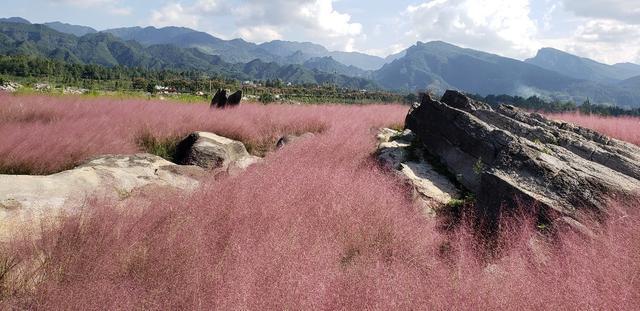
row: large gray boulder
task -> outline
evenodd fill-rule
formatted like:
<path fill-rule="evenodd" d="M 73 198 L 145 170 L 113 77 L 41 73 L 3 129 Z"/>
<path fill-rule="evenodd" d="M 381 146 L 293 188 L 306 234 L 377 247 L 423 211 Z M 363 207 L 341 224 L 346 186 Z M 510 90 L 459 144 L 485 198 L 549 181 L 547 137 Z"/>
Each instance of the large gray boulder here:
<path fill-rule="evenodd" d="M 633 195 L 640 187 L 640 148 L 571 124 L 549 120 L 538 114 L 531 114 L 510 106 L 502 106 L 495 110 L 483 103 L 475 101 L 456 91 L 447 91 L 440 101 L 432 99 L 428 94 L 422 94 L 420 103 L 412 108 L 406 118 L 406 127 L 414 132 L 421 142 L 423 148 L 440 159 L 465 187 L 476 194 L 478 211 L 490 221 L 497 219 L 502 207 L 516 206 L 517 202 L 537 205 L 549 218 L 574 217 L 579 209 L 598 211 L 606 207 L 607 200 L 613 196 Z"/>
<path fill-rule="evenodd" d="M 178 144 L 175 158 L 177 163 L 183 165 L 193 165 L 204 168 L 208 170 L 219 170 L 223 171 L 227 170 L 244 169 L 251 165 L 259 162 L 261 158 L 250 155 L 247 151 L 243 143 L 211 133 L 205 132 L 196 132 L 189 135 Z"/>
<path fill-rule="evenodd" d="M 96 197 L 113 201 L 125 200 L 139 191 L 161 188 L 170 190 L 189 191 L 194 190 L 199 184 L 199 179 L 206 174 L 203 169 L 191 166 L 179 166 L 154 155 L 148 154 L 138 154 L 134 155 L 108 155 L 95 158 L 76 168 L 47 176 L 7 175 L 0 175 L 0 225 L 0 241 L 25 226 L 35 228 L 42 219 L 54 217 L 61 213 L 73 213 L 78 211 L 85 205 L 87 200 Z"/>

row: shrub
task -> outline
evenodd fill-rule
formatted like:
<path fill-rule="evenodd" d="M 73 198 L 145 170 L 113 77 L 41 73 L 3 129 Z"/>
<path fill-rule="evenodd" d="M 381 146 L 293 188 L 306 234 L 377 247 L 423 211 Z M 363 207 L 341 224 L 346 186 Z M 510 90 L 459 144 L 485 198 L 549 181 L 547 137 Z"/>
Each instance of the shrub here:
<path fill-rule="evenodd" d="M 264 93 L 259 96 L 259 100 L 260 102 L 265 104 L 274 102 L 276 100 L 274 96 L 272 94 L 268 93 Z"/>
<path fill-rule="evenodd" d="M 152 135 L 149 131 L 143 130 L 137 137 L 137 143 L 145 152 L 159 156 L 169 161 L 173 162 L 175 161 L 176 149 L 178 144 L 183 137 L 179 137 L 157 138 Z"/>

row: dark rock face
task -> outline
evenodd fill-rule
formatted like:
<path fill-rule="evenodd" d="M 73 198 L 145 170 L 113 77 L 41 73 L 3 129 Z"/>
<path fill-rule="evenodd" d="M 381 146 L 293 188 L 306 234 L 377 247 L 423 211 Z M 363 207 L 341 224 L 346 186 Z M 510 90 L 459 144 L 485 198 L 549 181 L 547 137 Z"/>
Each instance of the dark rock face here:
<path fill-rule="evenodd" d="M 230 107 L 234 107 L 240 105 L 241 99 L 242 101 L 242 96 L 243 94 L 241 90 L 239 90 L 228 97 L 227 104 Z"/>
<path fill-rule="evenodd" d="M 552 218 L 574 216 L 578 209 L 601 210 L 606 206 L 606 199 L 616 195 L 631 195 L 640 189 L 640 147 L 610 138 L 588 129 L 547 119 L 539 114 L 531 114 L 510 106 L 501 106 L 495 110 L 484 103 L 475 101 L 456 91 L 447 91 L 439 102 L 428 95 L 422 95 L 420 104 L 411 108 L 406 120 L 406 127 L 416 134 L 428 152 L 438 157 L 457 178 L 460 183 L 476 194 L 478 212 L 492 220 L 497 218 L 502 207 L 516 206 L 516 201 L 524 203 L 534 203 Z"/>
<path fill-rule="evenodd" d="M 227 104 L 228 99 L 227 96 L 227 91 L 223 89 L 219 89 L 214 96 L 211 102 L 210 108 L 225 108 Z"/>
<path fill-rule="evenodd" d="M 211 102 L 210 108 L 221 108 L 234 107 L 239 105 L 242 99 L 242 91 L 240 90 L 236 92 L 229 96 L 227 96 L 227 91 L 223 89 L 219 89 L 214 96 Z"/>

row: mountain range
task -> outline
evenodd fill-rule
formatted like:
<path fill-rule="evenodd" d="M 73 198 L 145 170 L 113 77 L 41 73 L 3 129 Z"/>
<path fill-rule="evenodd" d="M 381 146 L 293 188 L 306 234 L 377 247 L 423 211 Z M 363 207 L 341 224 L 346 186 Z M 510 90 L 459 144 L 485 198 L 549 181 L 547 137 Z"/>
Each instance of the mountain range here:
<path fill-rule="evenodd" d="M 640 75 L 640 65 L 630 63 L 626 63 L 611 65 L 603 64 L 587 58 L 580 57 L 552 48 L 544 48 L 539 50 L 535 57 L 525 60 L 526 63 L 533 64 L 543 68 L 557 72 L 573 78 L 582 79 L 609 84 L 613 84 Z"/>
<path fill-rule="evenodd" d="M 640 107 L 640 65 L 629 63 L 608 65 L 550 48 L 542 48 L 535 57 L 522 61 L 453 45 L 440 41 L 420 42 L 399 53 L 383 58 L 355 52 L 333 52 L 320 45 L 308 42 L 273 41 L 257 44 L 240 39 L 224 40 L 203 32 L 181 27 L 130 27 L 98 31 L 89 27 L 54 22 L 38 25 L 21 18 L 0 19 L 0 54 L 21 54 L 52 58 L 79 63 L 93 63 L 108 66 L 137 66 L 152 69 L 195 70 L 240 79 L 279 79 L 294 83 L 330 83 L 353 88 L 380 88 L 399 91 L 413 91 L 427 88 L 437 91 L 453 88 L 480 95 L 501 94 L 528 96 L 535 95 L 561 100 L 572 100 L 579 103 L 588 99 L 594 103 L 604 103 L 626 107 Z"/>
<path fill-rule="evenodd" d="M 533 59 L 525 62 L 479 51 L 461 48 L 444 42 L 435 41 L 426 43 L 419 42 L 405 51 L 405 55 L 384 66 L 374 73 L 374 80 L 384 87 L 390 89 L 406 89 L 411 90 L 425 88 L 440 91 L 447 89 L 457 89 L 485 96 L 491 94 L 503 94 L 527 96 L 537 95 L 562 100 L 570 100 L 580 103 L 588 99 L 592 102 L 613 104 L 628 107 L 640 107 L 640 90 L 637 78 L 622 79 L 628 76 L 640 76 L 640 68 L 630 65 L 601 65 L 602 72 L 617 72 L 616 68 L 624 66 L 627 75 L 608 79 L 606 84 L 598 79 L 596 75 L 573 76 L 564 72 L 569 69 L 575 72 L 586 72 L 597 63 L 591 60 L 577 63 L 567 68 L 548 66 L 540 66 L 532 63 Z"/>
<path fill-rule="evenodd" d="M 144 45 L 167 44 L 178 45 L 182 47 L 197 48 L 208 54 L 218 55 L 227 62 L 247 62 L 258 59 L 268 62 L 276 62 L 281 64 L 302 63 L 310 59 L 320 57 L 330 57 L 348 66 L 355 66 L 367 70 L 379 69 L 386 61 L 382 58 L 355 52 L 340 52 L 330 51 L 320 45 L 307 42 L 273 41 L 260 44 L 251 43 L 241 39 L 225 40 L 215 37 L 207 33 L 181 27 L 165 27 L 160 29 L 153 27 L 128 27 L 126 28 L 109 29 L 104 31 L 112 34 L 124 40 L 134 40 Z"/>
<path fill-rule="evenodd" d="M 300 64 L 281 64 L 255 59 L 246 63 L 226 63 L 220 56 L 208 54 L 198 48 L 182 48 L 175 44 L 161 44 L 145 45 L 133 40 L 126 41 L 108 32 L 90 33 L 79 37 L 57 31 L 45 25 L 8 22 L 0 22 L 0 55 L 23 55 L 46 58 L 81 64 L 96 64 L 106 66 L 119 66 L 138 67 L 157 70 L 202 71 L 215 75 L 244 80 L 255 80 L 278 79 L 298 84 L 316 84 L 331 83 L 346 87 L 357 89 L 368 88 L 377 88 L 376 84 L 368 79 L 343 75 L 338 73 L 321 71 L 315 68 L 328 67 L 349 68 L 330 59 Z"/>

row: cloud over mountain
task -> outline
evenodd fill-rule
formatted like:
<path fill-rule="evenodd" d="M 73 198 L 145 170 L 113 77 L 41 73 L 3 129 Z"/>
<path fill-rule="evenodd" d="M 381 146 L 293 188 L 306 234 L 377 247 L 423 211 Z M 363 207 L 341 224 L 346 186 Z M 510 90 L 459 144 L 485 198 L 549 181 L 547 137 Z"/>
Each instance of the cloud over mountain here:
<path fill-rule="evenodd" d="M 199 0 L 190 4 L 181 2 L 171 2 L 159 9 L 153 11 L 150 21 L 151 25 L 160 26 L 177 25 L 205 29 L 211 29 L 214 33 L 217 25 L 216 20 L 223 20 L 234 25 L 235 30 L 226 37 L 239 36 L 247 40 L 260 42 L 283 38 L 295 32 L 331 47 L 346 50 L 353 49 L 352 43 L 354 38 L 362 34 L 362 25 L 352 21 L 350 15 L 336 10 L 333 5 L 334 0 L 245 0 L 232 4 L 216 0 Z"/>

